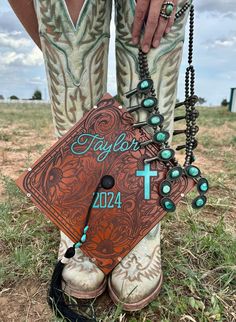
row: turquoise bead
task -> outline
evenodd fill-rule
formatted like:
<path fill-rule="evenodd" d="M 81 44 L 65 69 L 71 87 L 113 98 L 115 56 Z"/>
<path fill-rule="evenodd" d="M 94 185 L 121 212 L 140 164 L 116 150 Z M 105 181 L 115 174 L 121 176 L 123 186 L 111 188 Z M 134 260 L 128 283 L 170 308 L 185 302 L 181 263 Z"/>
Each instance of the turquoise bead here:
<path fill-rule="evenodd" d="M 145 99 L 143 105 L 146 107 L 153 107 L 154 105 L 154 100 L 152 99 Z"/>
<path fill-rule="evenodd" d="M 166 15 L 169 16 L 172 14 L 173 10 L 173 5 L 172 4 L 168 4 L 166 7 Z"/>
<path fill-rule="evenodd" d="M 86 234 L 82 234 L 84 235 L 81 237 L 81 242 L 84 243 L 85 242 L 87 237 Z"/>
<path fill-rule="evenodd" d="M 171 172 L 171 178 L 177 178 L 181 175 L 180 174 L 179 170 L 175 170 Z"/>
<path fill-rule="evenodd" d="M 188 171 L 189 175 L 193 177 L 195 177 L 199 175 L 199 170 L 195 167 L 190 167 Z"/>
<path fill-rule="evenodd" d="M 150 124 L 157 125 L 159 124 L 161 120 L 160 121 L 160 117 L 156 116 L 153 116 L 150 121 L 152 123 Z"/>
<path fill-rule="evenodd" d="M 155 135 L 155 140 L 158 142 L 165 142 L 166 138 L 166 137 L 165 133 L 161 132 L 160 132 L 156 134 Z"/>
<path fill-rule="evenodd" d="M 161 153 L 161 157 L 165 160 L 167 160 L 171 158 L 172 156 L 172 154 L 170 150 L 163 150 Z"/>
<path fill-rule="evenodd" d="M 148 80 L 147 82 L 146 80 L 142 82 L 140 86 L 141 86 L 141 89 L 147 89 L 149 86 Z"/>
<path fill-rule="evenodd" d="M 204 200 L 200 198 L 196 200 L 196 206 L 198 207 L 202 207 L 204 204 Z"/>
<path fill-rule="evenodd" d="M 202 192 L 207 192 L 208 190 L 208 185 L 205 181 L 205 183 L 201 184 L 200 189 Z"/>
<path fill-rule="evenodd" d="M 89 226 L 86 226 L 84 229 L 84 233 L 86 234 L 89 228 Z"/>
<path fill-rule="evenodd" d="M 166 186 L 163 186 L 162 190 L 164 194 L 168 194 L 171 190 L 171 187 L 168 185 L 164 185 Z"/>
<path fill-rule="evenodd" d="M 171 199 L 167 198 L 163 198 L 161 201 L 161 204 L 162 208 L 168 212 L 174 212 L 176 208 L 176 207 L 174 203 Z"/>
<path fill-rule="evenodd" d="M 83 243 L 79 242 L 75 244 L 75 247 L 76 249 L 81 247 L 83 245 L 81 244 Z"/>
<path fill-rule="evenodd" d="M 174 208 L 174 204 L 170 201 L 165 201 L 165 203 L 164 204 L 166 209 L 171 210 Z"/>
<path fill-rule="evenodd" d="M 203 195 L 201 196 L 199 196 L 193 200 L 192 205 L 193 208 L 196 209 L 203 208 L 201 207 L 205 206 L 206 202 L 207 202 L 207 198 Z"/>
<path fill-rule="evenodd" d="M 170 169 L 167 175 L 169 179 L 169 180 L 173 181 L 178 179 L 182 176 L 183 170 L 181 167 L 182 166 L 175 166 L 177 167 L 172 167 L 174 168 Z"/>

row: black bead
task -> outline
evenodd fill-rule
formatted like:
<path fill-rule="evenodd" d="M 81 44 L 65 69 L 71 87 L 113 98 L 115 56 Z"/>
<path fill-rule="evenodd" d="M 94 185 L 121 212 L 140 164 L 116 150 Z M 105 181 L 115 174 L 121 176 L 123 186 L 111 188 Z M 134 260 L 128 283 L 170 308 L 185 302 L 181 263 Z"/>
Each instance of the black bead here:
<path fill-rule="evenodd" d="M 106 176 L 102 177 L 101 181 L 101 185 L 103 188 L 108 190 L 109 189 L 113 188 L 114 184 L 115 186 L 115 181 L 113 177 L 109 175 L 104 175 Z"/>
<path fill-rule="evenodd" d="M 75 255 L 75 251 L 74 247 L 69 247 L 71 248 L 68 248 L 64 256 L 64 257 L 68 258 L 68 259 L 73 257 Z"/>

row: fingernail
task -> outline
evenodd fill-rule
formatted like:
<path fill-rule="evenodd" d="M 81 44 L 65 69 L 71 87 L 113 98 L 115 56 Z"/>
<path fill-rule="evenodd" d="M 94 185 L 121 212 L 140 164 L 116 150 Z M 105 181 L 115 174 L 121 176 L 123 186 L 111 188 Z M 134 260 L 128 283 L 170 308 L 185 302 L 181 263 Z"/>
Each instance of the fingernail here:
<path fill-rule="evenodd" d="M 158 47 L 159 43 L 158 39 L 157 41 L 156 39 L 153 43 L 153 47 L 156 47 L 154 48 Z"/>
<path fill-rule="evenodd" d="M 147 53 L 149 50 L 149 46 L 148 45 L 144 45 L 142 49 L 144 53 Z"/>
<path fill-rule="evenodd" d="M 138 37 L 136 37 L 132 39 L 133 44 L 136 45 L 137 45 L 139 40 Z"/>
<path fill-rule="evenodd" d="M 166 30 L 166 33 L 169 33 L 171 29 L 169 26 Z"/>

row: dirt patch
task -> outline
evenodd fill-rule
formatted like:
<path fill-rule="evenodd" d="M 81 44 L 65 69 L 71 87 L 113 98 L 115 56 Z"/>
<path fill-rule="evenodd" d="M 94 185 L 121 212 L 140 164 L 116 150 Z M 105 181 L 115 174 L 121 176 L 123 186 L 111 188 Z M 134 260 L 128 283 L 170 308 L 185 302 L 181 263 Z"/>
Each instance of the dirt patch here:
<path fill-rule="evenodd" d="M 40 321 L 45 322 L 49 321 L 52 316 L 50 309 L 47 305 L 46 300 L 46 285 L 40 283 L 34 280 L 27 280 L 23 281 L 11 288 L 4 288 L 0 293 L 0 307 L 1 305 L 0 320 L 2 322 L 33 322 Z"/>
<path fill-rule="evenodd" d="M 41 284 L 37 281 L 33 280 L 25 280 L 20 282 L 12 287 L 8 288 L 4 288 L 0 293 L 0 304 L 1 308 L 0 317 L 0 322 L 50 322 L 54 316 L 47 302 L 47 284 Z M 82 308 L 87 311 L 85 308 L 92 304 L 97 316 L 104 314 L 109 315 L 115 307 L 106 290 L 105 292 L 94 301 L 94 299 L 90 300 L 77 300 L 78 308 Z"/>
<path fill-rule="evenodd" d="M 43 129 L 41 134 L 39 135 L 35 131 L 31 130 L 18 131 L 18 134 L 13 136 L 7 141 L 0 141 L 0 157 L 1 175 L 9 177 L 14 180 L 18 178 L 21 172 L 26 169 L 30 166 L 50 147 L 57 141 L 52 135 L 51 129 Z M 4 129 L 4 133 L 9 134 L 13 132 L 16 126 L 9 127 Z M 4 191 L 3 183 L 1 181 L 0 186 L 0 200 L 3 199 L 3 195 Z"/>
<path fill-rule="evenodd" d="M 220 135 L 221 132 L 224 136 L 231 137 L 235 135 L 235 130 L 230 122 L 225 122 L 224 124 L 220 126 L 220 133 L 219 132 L 219 127 L 217 126 L 208 128 L 208 127 L 201 126 L 200 130 L 200 134 L 207 133 L 208 133 L 212 136 L 210 137 L 220 138 Z"/>

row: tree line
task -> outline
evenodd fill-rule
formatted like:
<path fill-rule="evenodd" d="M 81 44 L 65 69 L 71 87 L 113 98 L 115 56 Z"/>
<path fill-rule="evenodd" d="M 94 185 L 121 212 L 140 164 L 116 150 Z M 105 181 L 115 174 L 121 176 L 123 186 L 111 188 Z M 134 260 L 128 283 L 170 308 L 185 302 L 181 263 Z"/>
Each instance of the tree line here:
<path fill-rule="evenodd" d="M 32 96 L 29 100 L 42 100 L 42 94 L 40 90 L 35 90 Z M 198 98 L 198 102 L 200 105 L 204 105 L 207 101 L 205 98 L 201 97 Z M 221 102 L 221 106 L 223 106 L 227 107 L 229 104 L 229 103 L 225 97 Z M 16 97 L 18 96 L 12 95 L 8 98 L 11 100 L 17 100 L 20 98 Z M 4 96 L 2 95 L 0 95 L 0 100 L 4 100 Z M 176 101 L 179 102 L 179 100 Z"/>
<path fill-rule="evenodd" d="M 31 98 L 28 99 L 30 100 L 42 100 L 42 92 L 39 90 L 35 90 Z M 8 98 L 11 100 L 17 100 L 20 98 L 15 95 L 12 95 Z M 0 95 L 0 100 L 4 100 L 4 96 L 2 95 Z"/>

